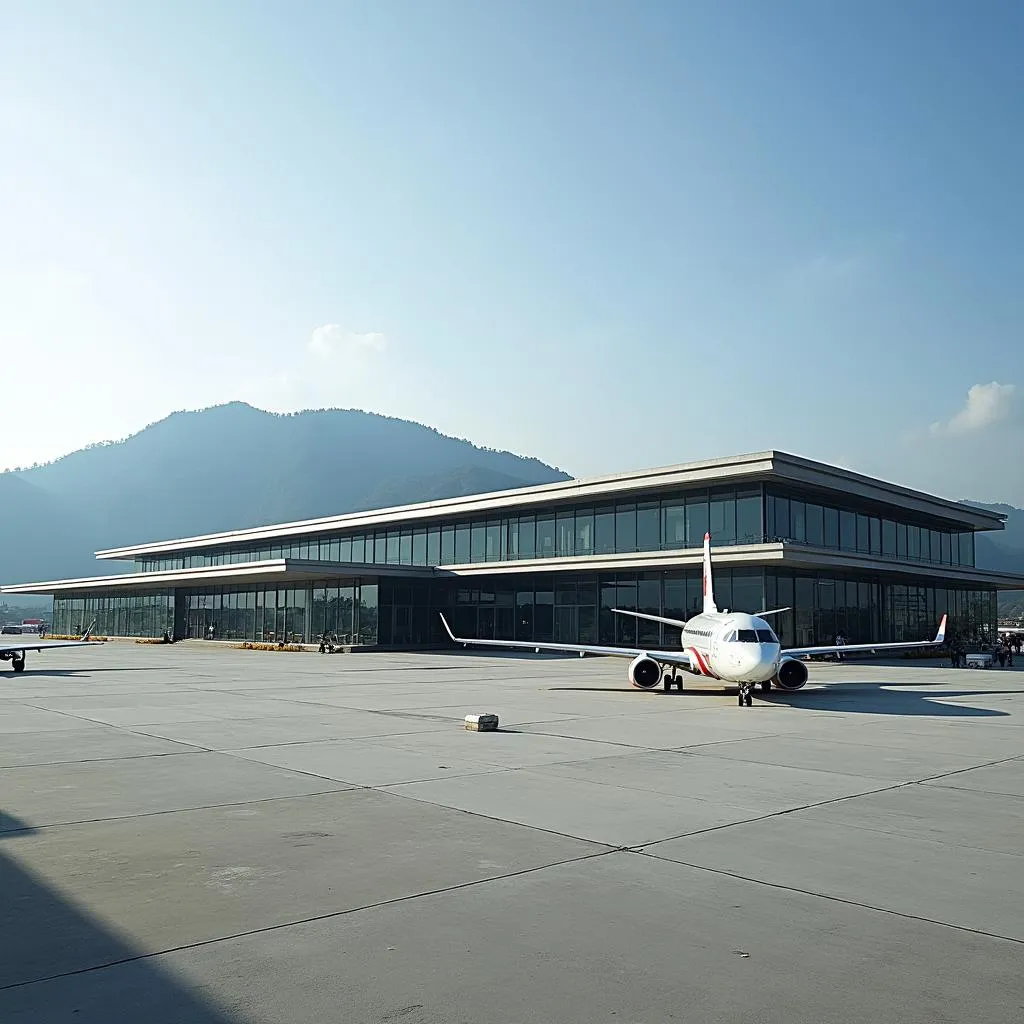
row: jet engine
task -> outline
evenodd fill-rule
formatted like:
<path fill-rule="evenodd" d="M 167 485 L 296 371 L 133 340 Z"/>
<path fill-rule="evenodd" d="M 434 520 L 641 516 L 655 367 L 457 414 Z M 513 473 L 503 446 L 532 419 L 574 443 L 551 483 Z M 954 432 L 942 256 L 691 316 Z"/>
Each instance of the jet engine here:
<path fill-rule="evenodd" d="M 798 690 L 804 686 L 808 677 L 808 671 L 806 665 L 800 660 L 793 658 L 784 658 L 781 663 L 774 681 L 781 690 L 792 691 Z"/>
<path fill-rule="evenodd" d="M 662 677 L 662 669 L 659 663 L 645 655 L 640 655 L 629 664 L 628 675 L 630 683 L 635 687 L 643 689 L 650 689 L 657 686 L 660 682 Z"/>

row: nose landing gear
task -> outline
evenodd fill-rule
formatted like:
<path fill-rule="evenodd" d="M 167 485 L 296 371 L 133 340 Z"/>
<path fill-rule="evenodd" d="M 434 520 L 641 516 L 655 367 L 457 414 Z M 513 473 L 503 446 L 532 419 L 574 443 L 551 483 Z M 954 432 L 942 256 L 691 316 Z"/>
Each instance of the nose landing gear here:
<path fill-rule="evenodd" d="M 738 705 L 750 707 L 752 704 L 752 683 L 740 683 L 738 693 Z"/>

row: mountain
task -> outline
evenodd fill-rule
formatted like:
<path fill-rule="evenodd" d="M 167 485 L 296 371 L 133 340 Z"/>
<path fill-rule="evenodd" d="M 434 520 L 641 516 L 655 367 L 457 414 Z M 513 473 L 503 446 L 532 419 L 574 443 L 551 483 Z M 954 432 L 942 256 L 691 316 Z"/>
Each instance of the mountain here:
<path fill-rule="evenodd" d="M 976 562 L 979 567 L 1024 574 L 1024 510 L 1002 503 L 989 504 L 973 501 L 966 501 L 971 505 L 1000 513 L 1007 517 L 1004 530 L 990 534 L 982 533 L 976 536 Z M 999 595 L 1000 616 L 1024 617 L 1024 591 L 1004 592 Z"/>
<path fill-rule="evenodd" d="M 194 412 L 177 412 L 120 442 L 94 445 L 42 466 L 0 474 L 0 581 L 8 583 L 125 571 L 128 563 L 97 563 L 92 553 L 101 548 L 297 520 L 568 479 L 568 475 L 535 459 L 482 448 L 416 423 L 353 410 L 330 409 L 278 415 L 237 402 Z"/>

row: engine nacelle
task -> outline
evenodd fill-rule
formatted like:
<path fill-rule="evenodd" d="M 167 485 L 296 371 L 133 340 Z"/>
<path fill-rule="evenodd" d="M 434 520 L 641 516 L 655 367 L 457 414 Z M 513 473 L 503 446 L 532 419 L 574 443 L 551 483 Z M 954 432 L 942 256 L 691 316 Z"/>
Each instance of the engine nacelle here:
<path fill-rule="evenodd" d="M 808 671 L 806 665 L 801 661 L 795 658 L 784 658 L 781 663 L 774 681 L 781 690 L 792 691 L 798 690 L 805 685 L 808 677 Z"/>
<path fill-rule="evenodd" d="M 662 669 L 660 664 L 646 655 L 640 655 L 630 663 L 628 671 L 628 679 L 633 686 L 643 689 L 650 689 L 656 687 L 661 682 L 662 674 Z"/>

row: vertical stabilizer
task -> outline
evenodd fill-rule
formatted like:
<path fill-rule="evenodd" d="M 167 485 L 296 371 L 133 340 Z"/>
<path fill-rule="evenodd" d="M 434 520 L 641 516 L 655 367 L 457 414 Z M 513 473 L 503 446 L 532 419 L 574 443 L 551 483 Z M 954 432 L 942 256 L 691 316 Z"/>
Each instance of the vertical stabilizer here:
<path fill-rule="evenodd" d="M 710 533 L 706 533 L 704 540 L 703 567 L 703 613 L 714 613 L 719 612 L 714 597 L 710 545 Z"/>

